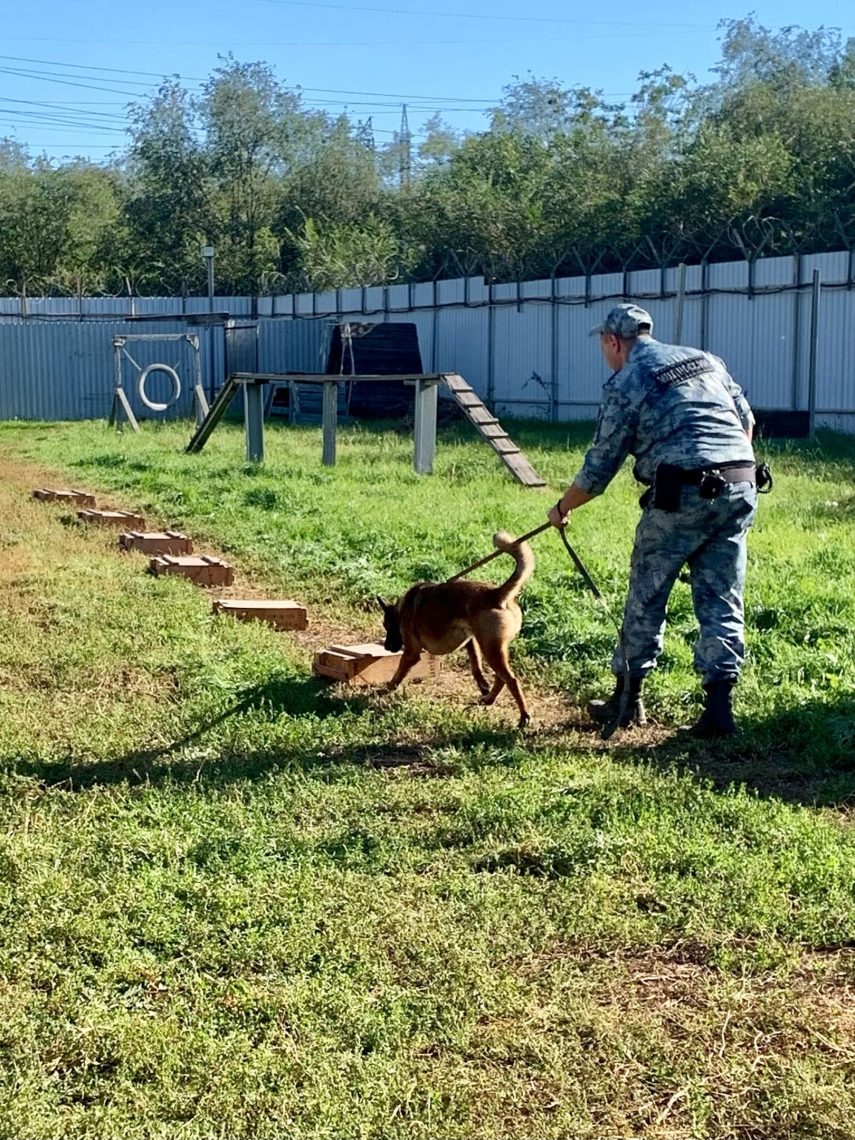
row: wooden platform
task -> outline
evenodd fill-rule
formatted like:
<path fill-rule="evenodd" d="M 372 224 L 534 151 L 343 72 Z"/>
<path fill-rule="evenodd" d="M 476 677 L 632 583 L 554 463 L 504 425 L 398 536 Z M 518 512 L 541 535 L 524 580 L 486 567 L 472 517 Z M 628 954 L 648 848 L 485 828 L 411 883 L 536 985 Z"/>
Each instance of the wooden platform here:
<path fill-rule="evenodd" d="M 71 503 L 81 507 L 93 507 L 97 504 L 94 495 L 83 491 L 71 489 L 39 488 L 32 491 L 32 497 L 41 501 L 53 501 Z"/>
<path fill-rule="evenodd" d="M 162 532 L 149 532 L 127 531 L 120 535 L 118 541 L 120 547 L 125 550 L 136 550 L 149 554 L 168 554 L 172 555 L 189 554 L 193 551 L 192 540 L 187 536 L 179 532 L 170 531 Z"/>
<path fill-rule="evenodd" d="M 383 684 L 391 680 L 396 672 L 402 654 L 389 652 L 379 643 L 367 643 L 352 646 L 334 645 L 315 653 L 313 664 L 313 670 L 315 674 L 335 681 L 359 685 Z M 420 661 L 408 675 L 408 680 L 424 679 L 438 675 L 440 667 L 439 659 L 423 653 Z"/>
<path fill-rule="evenodd" d="M 221 599 L 213 602 L 213 612 L 227 614 L 241 621 L 262 621 L 279 630 L 305 630 L 308 626 L 308 617 L 306 608 L 296 601 L 285 599 L 249 599 L 245 600 L 229 599 Z"/>
<path fill-rule="evenodd" d="M 83 522 L 104 525 L 145 527 L 145 521 L 143 517 L 132 512 L 117 510 L 103 510 L 85 509 L 77 512 L 78 519 Z"/>
<path fill-rule="evenodd" d="M 159 576 L 166 574 L 178 575 L 203 587 L 228 586 L 234 582 L 234 571 L 232 566 L 217 558 L 209 556 L 179 556 L 163 555 L 151 559 L 149 568 L 152 573 Z"/>

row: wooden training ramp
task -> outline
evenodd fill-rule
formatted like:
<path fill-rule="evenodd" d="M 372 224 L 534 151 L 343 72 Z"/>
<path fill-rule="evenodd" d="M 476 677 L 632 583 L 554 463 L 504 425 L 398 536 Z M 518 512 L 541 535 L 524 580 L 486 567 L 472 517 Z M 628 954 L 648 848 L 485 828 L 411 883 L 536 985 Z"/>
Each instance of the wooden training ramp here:
<path fill-rule="evenodd" d="M 444 383 L 468 419 L 480 434 L 492 447 L 517 480 L 525 486 L 536 487 L 546 486 L 546 482 L 539 475 L 517 445 L 510 438 L 498 420 L 489 410 L 466 380 L 457 373 L 443 374 Z"/>

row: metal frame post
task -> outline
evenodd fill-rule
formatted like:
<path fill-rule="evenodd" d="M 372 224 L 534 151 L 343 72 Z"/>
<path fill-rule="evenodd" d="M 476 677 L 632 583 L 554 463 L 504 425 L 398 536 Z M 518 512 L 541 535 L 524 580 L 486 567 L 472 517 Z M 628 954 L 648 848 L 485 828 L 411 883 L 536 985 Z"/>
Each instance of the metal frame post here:
<path fill-rule="evenodd" d="M 493 293 L 493 284 L 491 280 L 488 284 L 487 319 L 487 365 L 486 402 L 487 407 L 492 411 L 494 407 L 495 385 L 495 339 L 494 335 L 495 317 L 495 311 Z"/>
<path fill-rule="evenodd" d="M 417 379 L 415 383 L 414 464 L 414 470 L 420 474 L 432 474 L 436 449 L 438 380 Z"/>
<path fill-rule="evenodd" d="M 709 302 L 708 267 L 708 263 L 705 255 L 700 264 L 701 270 L 701 327 L 699 340 L 701 349 L 706 351 L 708 346 Z"/>
<path fill-rule="evenodd" d="M 208 308 L 209 315 L 214 313 L 214 301 L 215 287 L 214 268 L 215 250 L 212 245 L 206 244 L 202 246 L 201 255 L 206 264 L 207 278 Z M 213 324 L 209 324 L 207 337 L 209 361 L 208 374 L 208 398 L 212 403 L 215 398 L 215 373 L 214 362 L 215 348 Z"/>
<path fill-rule="evenodd" d="M 258 383 L 243 383 L 246 448 L 246 457 L 248 462 L 262 462 L 264 458 L 264 414 L 262 394 L 262 385 Z"/>
<path fill-rule="evenodd" d="M 117 431 L 121 431 L 120 412 L 124 413 L 130 425 L 135 432 L 140 433 L 140 427 L 132 409 L 123 386 L 122 356 L 126 338 L 121 336 L 114 336 L 113 341 L 114 349 L 115 381 L 114 394 L 107 426 L 116 426 Z"/>
<path fill-rule="evenodd" d="M 202 383 L 200 345 L 198 334 L 188 335 L 187 339 L 193 350 L 193 366 L 194 382 L 193 386 L 197 428 L 201 426 L 210 411 Z"/>
<path fill-rule="evenodd" d="M 676 302 L 674 344 L 680 344 L 682 335 L 684 308 L 686 284 L 686 264 L 681 262 L 678 267 L 678 280 Z"/>
<path fill-rule="evenodd" d="M 811 304 L 810 346 L 808 382 L 808 404 L 809 438 L 813 441 L 815 434 L 816 384 L 819 312 L 821 285 L 820 269 L 813 269 Z"/>
<path fill-rule="evenodd" d="M 796 253 L 793 258 L 793 306 L 792 327 L 793 333 L 790 383 L 791 391 L 791 409 L 797 412 L 799 403 L 801 341 L 801 316 L 802 312 L 801 291 L 801 274 L 802 259 L 800 253 Z"/>
<path fill-rule="evenodd" d="M 323 466 L 332 467 L 336 465 L 336 443 L 338 396 L 338 380 L 323 381 L 322 390 L 322 419 L 323 441 L 322 462 Z"/>
<path fill-rule="evenodd" d="M 556 281 L 554 270 L 551 277 L 550 297 L 550 420 L 555 423 L 558 419 L 559 386 L 558 367 L 559 346 L 558 341 L 558 305 L 556 293 Z"/>

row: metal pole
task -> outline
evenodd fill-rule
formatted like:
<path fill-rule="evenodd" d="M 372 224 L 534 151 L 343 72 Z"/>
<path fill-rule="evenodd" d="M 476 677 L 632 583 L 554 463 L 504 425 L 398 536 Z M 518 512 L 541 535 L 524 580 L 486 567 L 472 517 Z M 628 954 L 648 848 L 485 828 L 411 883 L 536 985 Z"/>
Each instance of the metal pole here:
<path fill-rule="evenodd" d="M 556 294 L 556 281 L 554 271 L 551 278 L 550 305 L 550 367 L 551 371 L 550 384 L 550 418 L 554 423 L 558 418 L 558 397 L 559 391 L 558 368 L 558 331 L 557 327 L 558 309 Z"/>
<path fill-rule="evenodd" d="M 202 385 L 200 347 L 198 334 L 188 336 L 188 342 L 191 347 L 193 354 L 194 396 L 197 430 L 204 421 L 210 409 Z"/>
<path fill-rule="evenodd" d="M 111 405 L 111 409 L 108 422 L 108 426 L 118 425 L 118 404 L 119 402 L 118 393 L 122 386 L 122 339 L 116 335 L 113 339 L 114 353 L 114 371 L 115 375 L 113 400 Z"/>
<path fill-rule="evenodd" d="M 209 313 L 213 313 L 214 309 L 214 293 L 215 289 L 214 270 L 214 255 L 212 251 L 206 258 L 207 266 L 207 279 L 208 299 L 209 303 L 208 308 Z"/>
<path fill-rule="evenodd" d="M 491 281 L 488 285 L 487 330 L 487 369 L 486 392 L 486 404 L 492 412 L 494 408 L 495 382 L 494 349 L 494 335 L 495 313 L 493 298 L 493 285 Z"/>
<path fill-rule="evenodd" d="M 809 437 L 812 441 L 815 437 L 816 378 L 820 292 L 821 288 L 820 270 L 815 268 L 813 272 L 811 303 L 810 349 L 808 384 L 808 399 Z"/>
<path fill-rule="evenodd" d="M 701 321 L 700 346 L 702 350 L 707 350 L 708 334 L 709 298 L 708 277 L 708 263 L 704 257 L 701 263 L 701 292 L 702 296 L 701 305 Z"/>
<path fill-rule="evenodd" d="M 416 380 L 415 386 L 414 466 L 416 472 L 422 474 L 432 474 L 436 447 L 437 413 L 437 381 Z"/>
<path fill-rule="evenodd" d="M 431 362 L 430 366 L 433 371 L 437 370 L 438 317 L 439 313 L 437 285 L 436 278 L 434 278 L 432 292 L 432 307 L 433 313 L 431 327 Z"/>
<path fill-rule="evenodd" d="M 207 244 L 202 247 L 201 254 L 206 264 L 207 276 L 208 308 L 209 315 L 214 312 L 214 291 L 215 287 L 214 274 L 214 261 L 215 251 L 213 246 Z M 208 393 L 210 402 L 213 403 L 215 397 L 214 334 L 213 325 L 210 323 L 207 336 L 208 352 Z"/>
<path fill-rule="evenodd" d="M 793 331 L 790 385 L 791 389 L 791 409 L 797 412 L 799 405 L 799 389 L 801 346 L 801 314 L 802 310 L 801 293 L 801 255 L 797 252 L 793 258 L 793 304 L 792 327 Z"/>
<path fill-rule="evenodd" d="M 686 264 L 681 262 L 678 267 L 678 282 L 676 304 L 674 344 L 680 344 L 682 336 L 685 295 L 686 269 Z"/>
<path fill-rule="evenodd" d="M 246 445 L 246 457 L 248 462 L 262 462 L 264 458 L 264 433 L 262 387 L 260 383 L 243 383 Z"/>
<path fill-rule="evenodd" d="M 335 466 L 336 458 L 336 441 L 338 390 L 338 380 L 323 381 L 322 423 L 323 427 L 323 445 L 322 462 L 324 466 L 331 467 Z"/>

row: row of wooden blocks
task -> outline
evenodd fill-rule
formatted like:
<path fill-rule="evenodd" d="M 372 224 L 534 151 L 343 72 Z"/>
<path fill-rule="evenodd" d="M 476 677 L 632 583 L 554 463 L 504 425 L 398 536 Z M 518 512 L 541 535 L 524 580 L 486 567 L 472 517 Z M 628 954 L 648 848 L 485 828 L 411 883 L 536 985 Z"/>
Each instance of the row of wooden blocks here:
<path fill-rule="evenodd" d="M 151 532 L 127 529 L 118 536 L 119 547 L 124 550 L 134 550 L 151 555 L 149 569 L 156 575 L 179 575 L 203 587 L 231 586 L 234 579 L 234 569 L 223 560 L 210 556 L 193 554 L 192 540 L 186 535 L 172 530 Z M 402 654 L 388 651 L 380 643 L 365 643 L 353 646 L 333 645 L 316 652 L 313 659 L 313 671 L 316 675 L 347 684 L 370 685 L 386 683 L 394 676 Z M 290 599 L 218 599 L 213 602 L 213 611 L 247 621 L 262 621 L 281 631 L 308 629 L 307 608 Z M 134 512 L 96 509 L 94 495 L 78 490 L 40 488 L 32 492 L 37 500 L 72 503 L 79 506 L 77 517 L 83 522 L 109 526 L 144 527 L 145 520 Z M 424 653 L 409 677 L 416 680 L 436 676 L 439 671 L 439 660 Z"/>

